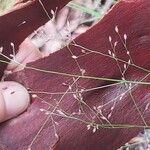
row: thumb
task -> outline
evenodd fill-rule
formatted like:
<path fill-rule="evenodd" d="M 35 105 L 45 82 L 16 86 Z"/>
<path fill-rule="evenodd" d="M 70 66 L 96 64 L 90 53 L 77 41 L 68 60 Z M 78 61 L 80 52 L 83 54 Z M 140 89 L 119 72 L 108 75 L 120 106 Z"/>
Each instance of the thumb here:
<path fill-rule="evenodd" d="M 12 81 L 8 81 L 4 82 L 1 82 L 0 85 L 0 123 L 7 120 L 12 118 L 18 115 L 27 109 L 28 106 L 30 102 L 30 97 L 28 93 L 28 92 L 25 87 L 24 87 L 20 84 L 16 82 Z"/>

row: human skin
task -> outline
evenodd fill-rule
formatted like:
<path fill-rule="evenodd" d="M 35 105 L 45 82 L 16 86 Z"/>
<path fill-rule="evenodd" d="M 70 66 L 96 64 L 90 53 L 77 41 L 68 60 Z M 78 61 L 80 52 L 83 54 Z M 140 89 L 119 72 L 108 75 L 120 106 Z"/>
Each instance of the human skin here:
<path fill-rule="evenodd" d="M 29 38 L 26 38 L 19 47 L 18 53 L 17 53 L 15 57 L 15 61 L 12 58 L 12 60 L 7 67 L 7 71 L 11 71 L 13 72 L 18 71 L 22 69 L 23 69 L 23 65 L 27 65 L 26 64 L 27 62 L 34 61 L 38 59 L 42 58 L 42 55 L 37 47 L 31 42 Z M 19 63 L 22 64 L 22 65 L 19 65 Z M 17 61 L 18 63 L 14 62 Z"/>
<path fill-rule="evenodd" d="M 79 122 L 64 118 L 56 118 L 59 124 L 57 132 L 60 138 L 59 140 L 54 136 L 54 132 L 51 120 L 50 119 L 39 134 L 37 133 L 40 129 L 47 117 L 44 112 L 41 112 L 40 109 L 49 107 L 36 98 L 27 113 L 23 114 L 22 117 L 12 120 L 8 123 L 1 126 L 0 141 L 7 149 L 21 149 L 26 148 L 32 142 L 32 149 L 52 149 L 56 150 L 71 149 L 80 149 L 84 150 L 91 149 L 99 150 L 100 149 L 111 150 L 118 148 L 144 129 L 114 129 L 107 129 L 101 128 L 93 134 L 91 130 L 87 131 L 86 129 L 86 125 Z M 128 37 L 128 46 L 131 52 L 132 57 L 135 63 L 136 64 L 145 68 L 149 68 L 148 59 L 150 55 L 149 50 L 148 38 L 149 33 L 148 22 L 149 11 L 147 2 L 140 1 L 131 3 L 123 1 L 115 7 L 113 11 L 109 14 L 99 23 L 92 29 L 88 32 L 76 39 L 77 43 L 92 50 L 106 54 L 111 47 L 108 39 L 109 35 L 112 36 L 113 41 L 120 41 L 115 32 L 115 27 L 117 24 L 122 36 L 125 32 Z M 72 77 L 68 78 L 59 75 L 42 73 L 41 73 L 27 69 L 12 75 L 11 80 L 15 80 L 22 83 L 28 87 L 33 91 L 44 91 L 53 92 L 66 91 L 67 87 L 62 85 L 62 83 L 66 83 L 66 81 L 70 81 L 69 86 L 72 82 Z M 86 70 L 86 75 L 111 78 L 120 78 L 120 73 L 115 61 L 104 56 L 91 54 L 81 58 L 79 62 L 82 68 Z M 47 59 L 45 58 L 27 65 L 32 67 L 69 73 L 74 74 L 79 74 L 79 71 L 71 57 L 68 57 L 68 49 L 65 48 L 54 55 L 50 55 Z M 144 125 L 137 111 L 134 106 L 132 98 L 128 92 L 121 101 L 118 99 L 111 118 L 110 119 L 111 123 L 119 123 L 126 124 L 131 123 L 135 125 Z M 119 94 L 118 91 L 122 92 L 126 91 L 125 85 L 119 85 L 111 88 L 101 89 L 98 91 L 94 91 L 84 95 L 84 99 L 86 103 L 90 104 L 90 106 L 98 106 L 101 104 L 105 104 L 109 101 L 112 101 Z M 141 112 L 144 112 L 145 106 L 147 103 L 149 96 L 149 86 L 138 85 L 132 92 L 135 100 L 140 108 Z M 138 81 L 146 75 L 146 73 L 131 66 L 126 78 L 132 81 Z M 72 95 L 67 95 L 63 101 L 62 108 L 71 112 L 77 112 L 78 109 L 77 105 L 72 105 L 74 99 Z M 86 88 L 107 85 L 108 83 L 100 81 L 86 80 L 82 79 L 78 85 Z M 117 46 L 118 58 L 128 60 L 123 50 L 121 43 Z M 55 103 L 50 97 L 50 95 L 43 94 L 39 97 L 51 103 Z M 149 111 L 146 111 L 145 118 L 149 125 Z M 80 48 L 70 47 L 74 53 Z M 106 107 L 106 112 L 109 112 L 111 105 Z M 34 137 L 38 134 L 40 136 L 33 142 Z M 60 96 L 58 95 L 55 99 L 60 100 Z M 57 62 L 58 58 L 62 58 Z M 78 52 L 79 55 L 83 53 Z"/>
<path fill-rule="evenodd" d="M 25 87 L 24 87 L 20 84 L 16 82 L 12 81 L 8 81 L 4 82 L 1 82 L 0 85 L 0 123 L 1 123 L 7 120 L 17 116 L 21 113 L 26 110 L 30 102 L 30 97 L 28 93 L 28 92 Z"/>
<path fill-rule="evenodd" d="M 28 92 L 23 86 L 16 82 L 1 82 L 0 85 L 0 123 L 17 116 L 21 113 L 26 110 L 30 102 L 30 98 Z M 39 59 L 46 56 L 44 51 L 42 54 L 37 45 L 33 43 L 29 36 L 24 41 L 20 44 L 16 54 L 15 55 L 14 59 L 11 60 L 7 67 L 5 71 L 5 73 L 2 79 L 4 79 L 7 74 L 7 73 L 14 72 L 21 70 L 25 67 L 28 62 L 31 62 Z M 53 29 L 53 23 L 50 22 L 48 25 L 50 27 L 51 25 Z M 10 93 L 14 91 L 14 88 L 17 92 L 11 95 Z M 15 103 L 12 103 L 11 99 L 15 99 Z"/>

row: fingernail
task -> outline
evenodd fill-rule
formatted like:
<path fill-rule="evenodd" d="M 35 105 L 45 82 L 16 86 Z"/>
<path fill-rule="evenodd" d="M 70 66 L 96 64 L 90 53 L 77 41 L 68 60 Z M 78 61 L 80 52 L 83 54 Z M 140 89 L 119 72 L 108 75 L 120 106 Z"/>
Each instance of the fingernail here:
<path fill-rule="evenodd" d="M 30 97 L 28 92 L 25 87 L 24 87 L 20 84 L 16 82 L 12 81 L 8 81 L 4 82 L 1 82 L 0 85 L 0 89 L 1 95 L 0 93 L 1 98 L 0 100 L 0 104 L 3 104 L 0 107 L 2 111 L 0 113 L 3 117 L 0 117 L 0 122 L 2 122 L 17 116 L 21 113 L 26 110 L 30 103 Z"/>

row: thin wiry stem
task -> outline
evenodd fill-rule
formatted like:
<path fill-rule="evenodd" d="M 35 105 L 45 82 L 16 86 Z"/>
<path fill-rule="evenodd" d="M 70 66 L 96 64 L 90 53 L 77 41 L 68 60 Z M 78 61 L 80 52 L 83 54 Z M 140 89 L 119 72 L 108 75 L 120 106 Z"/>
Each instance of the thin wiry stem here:
<path fill-rule="evenodd" d="M 42 7 L 49 20 L 51 20 L 52 19 L 46 9 L 41 0 L 38 0 Z"/>
<path fill-rule="evenodd" d="M 140 110 L 137 105 L 135 100 L 132 94 L 131 89 L 129 92 L 132 100 L 136 108 L 136 109 L 138 112 L 146 128 L 148 126 Z"/>
<path fill-rule="evenodd" d="M 82 49 L 92 53 L 101 55 L 107 57 L 114 59 L 113 57 L 107 54 L 97 51 L 92 50 L 83 46 L 79 45 L 76 43 L 71 43 L 69 44 Z M 147 69 L 139 66 L 135 64 L 131 63 L 130 65 L 136 68 L 144 71 L 150 73 L 150 70 Z M 119 58 L 117 58 L 118 61 L 128 64 L 128 62 Z"/>
<path fill-rule="evenodd" d="M 63 99 L 64 97 L 70 89 L 68 88 L 64 94 L 62 96 L 59 101 L 51 112 L 48 116 L 44 123 L 43 124 L 34 138 L 29 146 L 32 147 L 32 146 L 34 142 L 37 138 L 38 136 L 41 132 L 50 118 L 51 118 L 51 116 L 55 111 Z M 71 86 L 73 86 L 79 79 L 78 77 L 72 84 Z"/>
<path fill-rule="evenodd" d="M 22 64 L 18 63 L 20 65 L 24 66 L 24 68 L 31 70 L 32 70 L 45 73 L 52 74 L 60 75 L 64 76 L 73 77 L 77 77 L 85 79 L 101 80 L 104 81 L 116 82 L 121 83 L 130 83 L 135 84 L 146 85 L 150 85 L 150 82 L 142 82 L 138 81 L 126 80 L 113 79 L 109 78 L 104 78 L 92 76 L 84 76 L 75 74 L 63 73 L 64 72 L 51 71 L 43 69 L 33 67 L 29 66 L 26 66 Z M 9 62 L 1 60 L 0 61 L 1 62 L 6 63 L 8 64 Z"/>
<path fill-rule="evenodd" d="M 113 86 L 115 86 L 120 84 L 122 83 L 113 83 L 115 84 L 110 84 L 98 87 L 88 88 L 90 89 L 84 89 L 83 91 L 81 90 L 78 91 L 82 93 L 89 92 L 101 89 L 106 88 Z M 32 90 L 28 92 L 31 94 L 35 94 L 33 93 L 37 94 L 41 94 L 54 95 L 62 95 L 65 93 L 63 92 L 53 92 L 39 91 L 32 91 Z M 75 91 L 71 91 L 71 92 L 66 93 L 68 94 L 74 94 L 77 92 Z"/>

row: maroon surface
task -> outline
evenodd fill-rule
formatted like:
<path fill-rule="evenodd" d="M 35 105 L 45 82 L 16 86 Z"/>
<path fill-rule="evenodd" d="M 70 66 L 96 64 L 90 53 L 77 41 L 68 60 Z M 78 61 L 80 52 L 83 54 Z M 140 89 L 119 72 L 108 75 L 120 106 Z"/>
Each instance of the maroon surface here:
<path fill-rule="evenodd" d="M 3 46 L 4 48 L 3 54 L 8 55 L 13 52 L 10 46 L 10 42 L 12 42 L 15 44 L 15 48 L 18 49 L 18 47 L 25 38 L 35 30 L 42 25 L 48 21 L 48 18 L 42 8 L 38 0 L 30 0 L 32 1 L 26 0 L 24 1 L 20 0 L 20 5 L 18 0 L 18 4 L 15 8 L 15 10 L 7 14 L 0 17 L 0 46 Z M 56 10 L 56 7 L 58 7 L 58 10 L 62 8 L 64 6 L 70 1 L 68 0 L 54 0 L 56 1 L 50 0 L 42 0 L 42 2 L 46 9 L 49 14 L 50 14 L 51 10 Z M 2 73 L 4 69 L 6 66 L 0 63 L 0 78 L 2 75 Z M 17 26 L 19 25 L 26 20 L 26 23 L 21 25 L 22 26 Z M 1 59 L 1 55 L 0 57 Z"/>
<path fill-rule="evenodd" d="M 83 34 L 76 39 L 76 43 L 93 50 L 106 54 L 108 54 L 108 50 L 111 49 L 108 37 L 111 36 L 113 41 L 119 41 L 116 52 L 118 57 L 124 60 L 128 61 L 128 58 L 122 45 L 114 29 L 117 24 L 118 26 L 121 37 L 125 32 L 128 36 L 127 45 L 134 63 L 145 68 L 149 69 L 150 47 L 150 8 L 150 1 L 144 0 L 123 0 L 116 5 L 100 22 L 84 34 Z M 54 116 L 54 119 L 60 124 L 56 127 L 59 138 L 58 140 L 54 135 L 54 129 L 51 120 L 48 121 L 41 132 L 32 145 L 32 150 L 47 150 L 51 149 L 58 150 L 115 150 L 128 141 L 142 130 L 141 128 L 127 129 L 100 129 L 93 133 L 91 129 L 88 131 L 85 124 L 79 121 Z M 0 126 L 0 147 L 9 150 L 22 150 L 26 149 L 33 139 L 46 119 L 46 115 L 38 109 L 43 108 L 47 109 L 49 106 L 40 99 L 36 98 L 25 113 L 16 118 L 5 123 Z M 10 76 L 8 80 L 15 80 L 23 84 L 32 91 L 64 92 L 69 88 L 61 83 L 66 83 L 70 85 L 73 83 L 73 78 L 65 76 L 40 72 L 28 68 L 21 71 Z M 85 76 L 86 75 L 121 79 L 121 75 L 115 61 L 109 57 L 92 53 L 77 59 L 81 67 L 86 70 Z M 28 66 L 42 69 L 75 74 L 80 74 L 78 67 L 67 48 L 64 48 L 48 57 L 29 64 Z M 117 102 L 111 118 L 110 117 L 110 122 L 115 124 L 130 124 L 143 125 L 143 123 L 128 92 L 121 100 L 117 99 Z M 120 93 L 126 91 L 126 86 L 122 84 L 120 85 L 85 93 L 82 95 L 85 102 L 92 107 L 94 106 L 98 106 L 112 100 L 114 98 Z M 141 112 L 143 112 L 150 98 L 149 94 L 150 86 L 146 85 L 138 85 L 132 91 L 133 96 Z M 68 112 L 77 112 L 79 107 L 72 94 L 67 94 L 63 99 L 59 106 L 59 107 Z M 146 71 L 130 66 L 125 75 L 126 79 L 131 80 L 139 80 L 149 73 Z M 77 82 L 78 86 L 86 88 L 95 87 L 108 84 L 108 82 L 98 80 L 86 79 L 79 79 Z M 54 106 L 59 99 L 60 101 L 61 95 L 53 95 L 39 94 L 37 95 Z M 81 55 L 81 49 L 73 46 L 70 47 L 75 56 Z M 150 123 L 149 119 L 150 119 L 149 111 L 145 111 L 144 117 L 148 125 Z M 112 104 L 105 106 L 104 114 L 108 114 L 112 105 Z M 84 108 L 87 114 L 92 114 L 90 110 L 86 108 Z M 79 117 L 87 121 L 84 115 Z M 144 81 L 150 81 L 149 77 Z M 74 85 L 73 87 L 74 91 L 76 88 Z"/>

